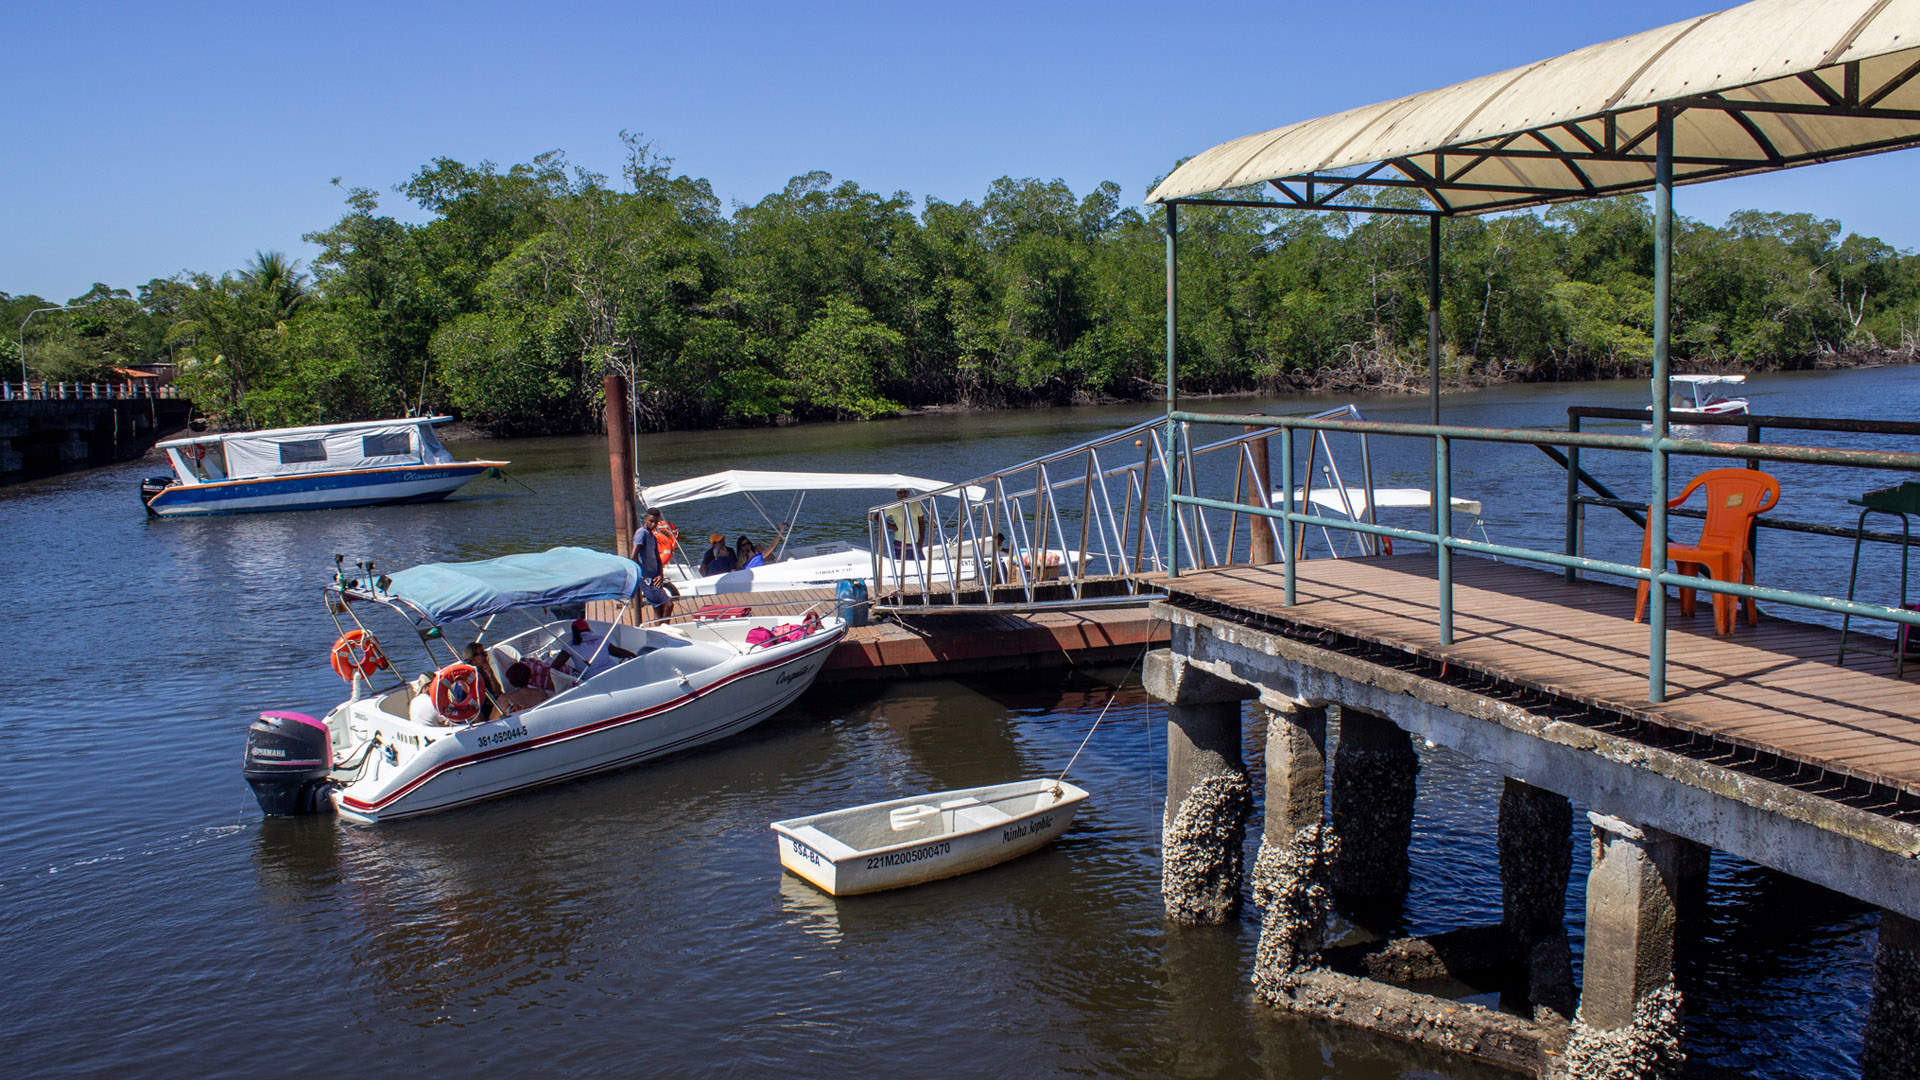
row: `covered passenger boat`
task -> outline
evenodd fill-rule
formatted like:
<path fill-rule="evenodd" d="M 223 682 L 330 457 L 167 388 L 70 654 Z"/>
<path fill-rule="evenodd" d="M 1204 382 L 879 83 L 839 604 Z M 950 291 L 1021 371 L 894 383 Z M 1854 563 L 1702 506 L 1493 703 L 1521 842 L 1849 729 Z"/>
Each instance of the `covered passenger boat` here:
<path fill-rule="evenodd" d="M 668 567 L 665 574 L 681 593 L 696 595 L 731 594 L 830 587 L 845 579 L 873 584 L 876 560 L 870 548 L 844 540 L 831 540 L 799 546 L 785 542 L 810 493 L 829 492 L 875 493 L 887 501 L 901 488 L 917 495 L 951 486 L 945 482 L 900 474 L 888 474 L 733 470 L 639 488 L 639 498 L 644 507 L 663 510 L 718 498 L 743 497 L 760 517 L 769 534 L 779 538 L 762 566 L 736 568 L 717 574 L 699 573 L 697 545 L 680 544 L 681 560 Z M 945 581 L 946 562 L 937 551 L 932 557 L 935 575 Z M 972 488 L 970 498 L 983 498 L 984 490 Z M 966 566 L 955 567 L 965 577 L 972 573 Z"/>
<path fill-rule="evenodd" d="M 253 511 L 293 510 L 428 501 L 445 497 L 485 471 L 509 464 L 501 460 L 456 460 L 435 436 L 434 426 L 452 420 L 450 416 L 433 416 L 194 436 L 158 443 L 172 470 L 171 475 L 147 478 L 142 484 L 142 501 L 150 515 L 162 517 Z"/>
<path fill-rule="evenodd" d="M 366 562 L 350 577 L 340 558 L 325 597 L 341 632 L 330 657 L 334 670 L 351 685 L 350 697 L 321 719 L 290 711 L 266 711 L 249 727 L 243 773 L 269 816 L 331 812 L 365 823 L 429 813 L 634 764 L 741 732 L 788 706 L 808 688 L 846 628 L 838 617 L 742 618 L 652 626 L 569 618 L 569 610 L 589 600 L 631 600 L 639 569 L 625 558 L 574 546 L 475 562 L 426 564 L 386 576 Z M 375 605 L 390 610 L 415 637 L 422 653 L 389 653 L 361 618 Z M 471 643 L 458 649 L 448 633 L 472 626 Z"/>

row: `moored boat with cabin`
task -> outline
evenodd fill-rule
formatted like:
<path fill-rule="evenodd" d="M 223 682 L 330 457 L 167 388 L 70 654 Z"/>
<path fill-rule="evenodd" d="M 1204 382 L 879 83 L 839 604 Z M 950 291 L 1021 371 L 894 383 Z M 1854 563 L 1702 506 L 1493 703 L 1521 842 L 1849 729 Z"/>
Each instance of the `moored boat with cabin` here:
<path fill-rule="evenodd" d="M 432 416 L 193 436 L 162 442 L 156 448 L 166 454 L 172 475 L 149 477 L 141 485 L 142 502 L 151 516 L 166 517 L 221 513 L 310 509 L 429 501 L 445 497 L 482 473 L 510 464 L 500 460 L 457 460 L 437 439 L 433 426 L 452 420 L 450 416 Z"/>

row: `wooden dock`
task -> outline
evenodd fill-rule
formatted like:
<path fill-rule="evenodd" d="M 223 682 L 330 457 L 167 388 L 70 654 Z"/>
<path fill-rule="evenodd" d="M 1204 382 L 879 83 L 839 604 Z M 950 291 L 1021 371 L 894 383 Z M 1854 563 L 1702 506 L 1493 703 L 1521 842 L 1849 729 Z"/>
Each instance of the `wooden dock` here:
<path fill-rule="evenodd" d="M 1371 558 L 1304 560 L 1297 566 L 1297 605 L 1285 607 L 1280 566 L 1238 566 L 1182 573 L 1177 579 L 1155 579 L 1179 603 L 1330 632 L 1348 639 L 1454 666 L 1546 694 L 1826 771 L 1920 795 L 1920 663 L 1910 665 L 1907 680 L 1896 680 L 1893 660 L 1850 653 L 1844 667 L 1836 664 L 1840 633 L 1825 627 L 1764 614 L 1756 628 L 1741 621 L 1731 638 L 1714 635 L 1710 595 L 1700 593 L 1699 614 L 1686 619 L 1670 604 L 1668 702 L 1647 704 L 1648 626 L 1633 622 L 1634 588 L 1593 581 L 1568 582 L 1556 572 L 1455 555 L 1455 644 L 1443 648 L 1438 637 L 1438 587 L 1430 554 Z"/>
<path fill-rule="evenodd" d="M 829 658 L 821 676 L 822 680 L 909 677 L 936 677 L 992 671 L 1131 663 L 1149 643 L 1164 644 L 1168 639 L 1168 625 L 1153 620 L 1145 606 L 1023 613 L 927 614 L 853 628 Z M 754 615 L 801 615 L 811 608 L 830 613 L 834 605 L 833 591 L 825 588 L 679 598 L 675 618 L 691 617 L 694 611 L 708 607 L 749 607 Z M 612 619 L 618 604 L 608 601 L 589 604 L 589 618 Z"/>

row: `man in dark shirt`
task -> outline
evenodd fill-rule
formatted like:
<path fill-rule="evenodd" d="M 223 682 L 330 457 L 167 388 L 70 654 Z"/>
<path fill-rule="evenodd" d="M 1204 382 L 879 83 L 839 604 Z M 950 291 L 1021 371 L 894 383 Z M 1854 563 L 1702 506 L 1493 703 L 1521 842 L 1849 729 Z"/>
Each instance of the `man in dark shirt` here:
<path fill-rule="evenodd" d="M 723 533 L 715 533 L 710 536 L 710 546 L 703 555 L 700 565 L 700 573 L 702 577 L 731 573 L 737 568 L 735 552 L 726 545 Z"/>
<path fill-rule="evenodd" d="M 636 531 L 630 558 L 640 565 L 640 578 L 638 596 L 646 609 L 643 613 L 643 622 L 670 618 L 674 605 L 664 586 L 664 571 L 654 530 L 660 523 L 662 516 L 659 510 L 649 509 L 646 514 L 641 528 Z"/>

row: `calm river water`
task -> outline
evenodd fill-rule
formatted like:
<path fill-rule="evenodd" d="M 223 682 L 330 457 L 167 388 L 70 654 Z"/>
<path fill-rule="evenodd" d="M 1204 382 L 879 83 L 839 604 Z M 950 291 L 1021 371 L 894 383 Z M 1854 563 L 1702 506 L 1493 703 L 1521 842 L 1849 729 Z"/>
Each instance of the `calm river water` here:
<path fill-rule="evenodd" d="M 733 740 L 626 772 L 424 820 L 363 829 L 325 820 L 263 821 L 238 772 L 244 726 L 263 707 L 322 713 L 344 695 L 324 656 L 334 632 L 318 598 L 334 553 L 374 556 L 385 567 L 611 539 L 604 443 L 578 439 L 457 446 L 461 456 L 505 456 L 534 492 L 486 479 L 442 505 L 154 522 L 140 514 L 135 486 L 152 461 L 0 489 L 11 688 L 0 708 L 0 945 L 7 981 L 0 1045 L 13 1075 L 390 1073 L 465 1069 L 649 1075 L 1481 1077 L 1485 1072 L 1356 1033 L 1318 1029 L 1251 1006 L 1247 982 L 1258 918 L 1221 931 L 1170 929 L 1160 917 L 1158 846 L 1164 743 L 1158 716 L 1124 671 L 816 689 L 800 706 Z M 1715 859 L 1711 910 L 1693 932 L 1681 974 L 1697 1075 L 1852 1077 L 1868 997 L 1874 920 L 1862 906 L 1722 856 Z M 1073 771 L 1094 799 L 1070 835 L 1039 856 L 934 887 L 834 902 L 779 871 L 769 820 L 903 793 L 973 785 L 1059 769 L 1111 698 L 1114 704 Z M 644 478 L 661 481 L 731 467 L 893 471 L 956 480 L 1150 416 L 1152 408 L 1108 408 L 649 437 L 638 448 Z M 1424 932 L 1498 919 L 1494 775 L 1439 750 L 1424 755 L 1406 929 Z M 1456 493 L 1484 500 L 1494 540 L 1559 546 L 1563 473 L 1531 448 L 1458 447 Z M 1920 409 L 1920 368 L 1756 378 L 1754 412 L 1912 419 Z M 1564 426 L 1567 403 L 1637 403 L 1643 383 L 1509 388 L 1448 397 L 1446 416 L 1464 423 Z M 1781 540 L 1762 541 L 1762 577 L 1777 584 L 1844 590 L 1848 544 Z M 1850 525 L 1845 496 L 1891 479 L 1782 468 L 1791 517 Z M 867 500 L 811 499 L 799 538 L 845 536 Z M 1375 445 L 1377 481 L 1424 484 L 1424 446 Z M 1645 496 L 1644 457 L 1589 455 L 1589 465 L 1629 498 Z M 1595 515 L 1593 550 L 1631 559 L 1639 536 Z M 682 527 L 764 532 L 750 513 L 731 506 Z M 1424 401 L 1362 402 L 1371 419 L 1424 419 Z M 1577 877 L 1568 910 L 1576 925 L 1584 902 Z M 1297 410 L 1314 402 L 1224 404 Z M 1890 562 L 1867 568 L 1882 593 Z M 1569 840 L 1584 866 L 1585 827 Z"/>

